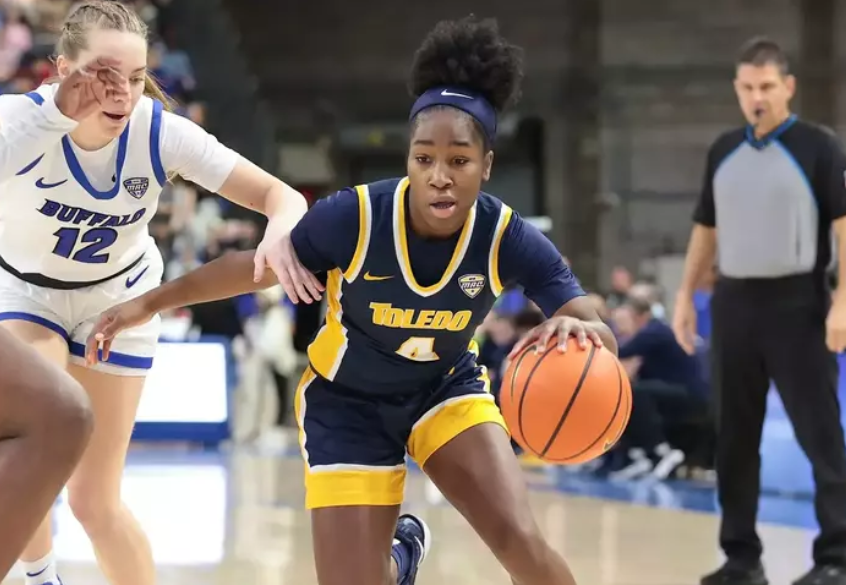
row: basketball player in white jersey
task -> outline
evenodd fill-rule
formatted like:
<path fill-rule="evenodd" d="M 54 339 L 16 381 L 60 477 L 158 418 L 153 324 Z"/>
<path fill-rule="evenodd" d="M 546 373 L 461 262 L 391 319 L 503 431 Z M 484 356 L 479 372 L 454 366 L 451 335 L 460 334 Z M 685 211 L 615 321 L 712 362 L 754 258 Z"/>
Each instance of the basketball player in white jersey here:
<path fill-rule="evenodd" d="M 88 368 L 83 357 L 85 338 L 101 311 L 158 286 L 162 275 L 162 260 L 146 226 L 156 211 L 158 195 L 170 175 L 177 174 L 240 205 L 265 213 L 270 222 L 256 259 L 256 275 L 259 279 L 266 263 L 281 265 L 287 250 L 276 245 L 307 210 L 301 195 L 227 148 L 190 121 L 165 111 L 163 95 L 146 74 L 147 52 L 146 27 L 134 13 L 119 2 L 96 0 L 82 3 L 66 19 L 57 48 L 57 66 L 61 83 L 45 85 L 28 94 L 0 96 L 0 131 L 16 150 L 0 169 L 0 293 L 0 325 L 70 373 L 87 391 L 94 413 L 94 430 L 84 455 L 68 483 L 69 505 L 91 540 L 101 568 L 111 585 L 153 585 L 155 574 L 150 545 L 139 524 L 120 500 L 121 476 L 146 373 L 152 365 L 159 332 L 158 320 L 128 331 L 114 343 L 108 361 Z M 51 549 L 50 521 L 44 522 L 23 554 L 27 585 L 60 584 Z M 289 294 L 308 302 L 319 297 L 319 284 L 304 270 L 276 272 Z M 105 83 L 83 83 L 92 76 Z"/>

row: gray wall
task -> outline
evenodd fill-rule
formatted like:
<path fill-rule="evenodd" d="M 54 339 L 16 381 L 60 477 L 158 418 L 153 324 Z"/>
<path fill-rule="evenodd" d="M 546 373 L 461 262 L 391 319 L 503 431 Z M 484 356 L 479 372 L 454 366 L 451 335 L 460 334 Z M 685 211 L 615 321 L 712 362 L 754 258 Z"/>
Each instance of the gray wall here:
<path fill-rule="evenodd" d="M 800 50 L 802 17 L 799 0 L 594 0 L 603 3 L 602 43 L 603 81 L 601 148 L 602 157 L 601 198 L 608 205 L 604 214 L 601 262 L 606 268 L 619 261 L 635 265 L 641 258 L 684 248 L 690 229 L 690 216 L 701 180 L 707 146 L 720 132 L 741 122 L 731 86 L 732 63 L 739 45 L 753 35 L 766 34 L 781 42 L 796 57 Z M 559 119 L 567 100 L 563 77 L 569 61 L 565 37 L 568 0 L 430 0 L 426 2 L 315 0 L 308 2 L 266 2 L 258 0 L 231 0 L 232 13 L 249 12 L 238 17 L 242 30 L 252 26 L 242 40 L 260 76 L 264 95 L 273 102 L 283 136 L 307 136 L 312 129 L 384 120 L 402 120 L 411 101 L 404 90 L 405 75 L 418 42 L 437 20 L 472 13 L 497 17 L 506 36 L 527 50 L 527 77 L 521 111 L 545 117 L 556 132 L 566 132 L 567 121 Z M 562 180 L 556 174 L 557 141 L 547 138 L 546 181 L 550 210 L 561 210 Z M 839 91 L 837 115 L 846 133 L 846 92 Z M 846 10 L 838 9 L 834 30 L 846 30 Z M 498 177 L 500 184 L 519 185 L 519 176 Z M 838 42 L 839 59 L 846 57 L 846 44 Z M 272 22 L 267 35 L 258 31 Z"/>

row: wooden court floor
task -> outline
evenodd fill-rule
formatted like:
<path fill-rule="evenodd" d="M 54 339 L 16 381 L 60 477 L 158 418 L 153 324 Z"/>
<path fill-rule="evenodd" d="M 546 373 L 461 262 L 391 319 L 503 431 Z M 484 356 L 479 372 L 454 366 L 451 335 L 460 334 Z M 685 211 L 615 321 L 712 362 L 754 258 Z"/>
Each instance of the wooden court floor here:
<path fill-rule="evenodd" d="M 149 533 L 158 565 L 160 585 L 310 585 L 316 583 L 312 566 L 308 517 L 302 509 L 302 465 L 296 457 L 242 450 L 225 455 L 176 451 L 133 454 L 125 476 L 124 497 Z M 598 482 L 562 477 L 559 471 L 528 470 L 527 477 L 533 487 L 532 500 L 537 518 L 553 546 L 567 558 L 581 585 L 695 585 L 700 575 L 716 566 L 721 558 L 715 544 L 717 521 L 713 514 L 684 510 L 686 496 L 676 486 L 641 484 L 615 487 L 614 499 L 591 496 L 604 493 Z M 407 493 L 407 508 L 423 516 L 432 528 L 435 544 L 418 580 L 418 585 L 508 585 L 508 578 L 459 515 L 443 502 L 420 473 L 411 473 Z M 64 585 L 95 585 L 105 582 L 94 564 L 91 548 L 64 501 L 55 507 L 55 548 Z M 813 533 L 809 529 L 763 523 L 761 530 L 767 552 L 765 560 L 772 585 L 786 585 L 806 570 Z M 20 572 L 16 570 L 3 585 L 21 584 Z M 810 516 L 810 503 L 801 503 L 799 516 Z"/>

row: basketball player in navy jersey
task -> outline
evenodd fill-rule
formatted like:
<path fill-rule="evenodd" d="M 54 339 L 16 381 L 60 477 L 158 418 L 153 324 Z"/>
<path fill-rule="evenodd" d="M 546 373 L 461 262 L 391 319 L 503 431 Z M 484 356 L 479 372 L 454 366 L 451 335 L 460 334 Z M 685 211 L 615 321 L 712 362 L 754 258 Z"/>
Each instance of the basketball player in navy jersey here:
<path fill-rule="evenodd" d="M 328 271 L 326 322 L 308 349 L 310 365 L 299 386 L 296 403 L 302 453 L 306 461 L 306 506 L 311 509 L 317 574 L 320 585 L 412 584 L 432 540 L 424 521 L 411 515 L 398 516 L 404 493 L 406 452 L 417 462 L 445 496 L 464 515 L 514 579 L 520 585 L 574 585 L 574 579 L 562 558 L 547 545 L 532 516 L 524 482 L 484 369 L 476 365 L 472 336 L 507 283 L 518 283 L 549 318 L 523 341 L 530 344 L 557 334 L 563 351 L 567 336 L 575 336 L 583 350 L 590 343 L 616 348 L 612 332 L 603 324 L 553 244 L 499 200 L 479 190 L 491 172 L 498 113 L 516 98 L 522 73 L 522 51 L 503 40 L 494 22 L 469 19 L 438 24 L 417 52 L 410 87 L 416 99 L 410 114 L 411 132 L 406 178 L 385 180 L 344 190 L 315 204 L 293 231 L 289 241 L 299 260 L 310 272 Z M 146 321 L 162 310 L 244 293 L 272 282 L 253 283 L 250 253 L 232 253 L 103 314 L 88 340 L 87 360 L 104 359 L 117 332 Z"/>
<path fill-rule="evenodd" d="M 67 374 L 51 364 L 31 348 L 0 329 L 0 463 L 0 576 L 0 582 L 5 577 L 52 506 L 83 454 L 92 430 L 92 413 L 88 399 L 82 387 Z"/>

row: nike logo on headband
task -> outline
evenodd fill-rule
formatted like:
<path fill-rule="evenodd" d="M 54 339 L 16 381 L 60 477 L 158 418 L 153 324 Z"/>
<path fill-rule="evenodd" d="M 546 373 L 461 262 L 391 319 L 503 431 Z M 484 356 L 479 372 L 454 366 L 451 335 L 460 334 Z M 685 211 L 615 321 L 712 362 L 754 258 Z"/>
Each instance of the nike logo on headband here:
<path fill-rule="evenodd" d="M 447 90 L 443 90 L 441 93 L 442 96 L 447 97 L 458 97 L 470 100 L 471 100 L 475 99 L 471 96 L 465 95 L 466 94 L 454 93 Z"/>

